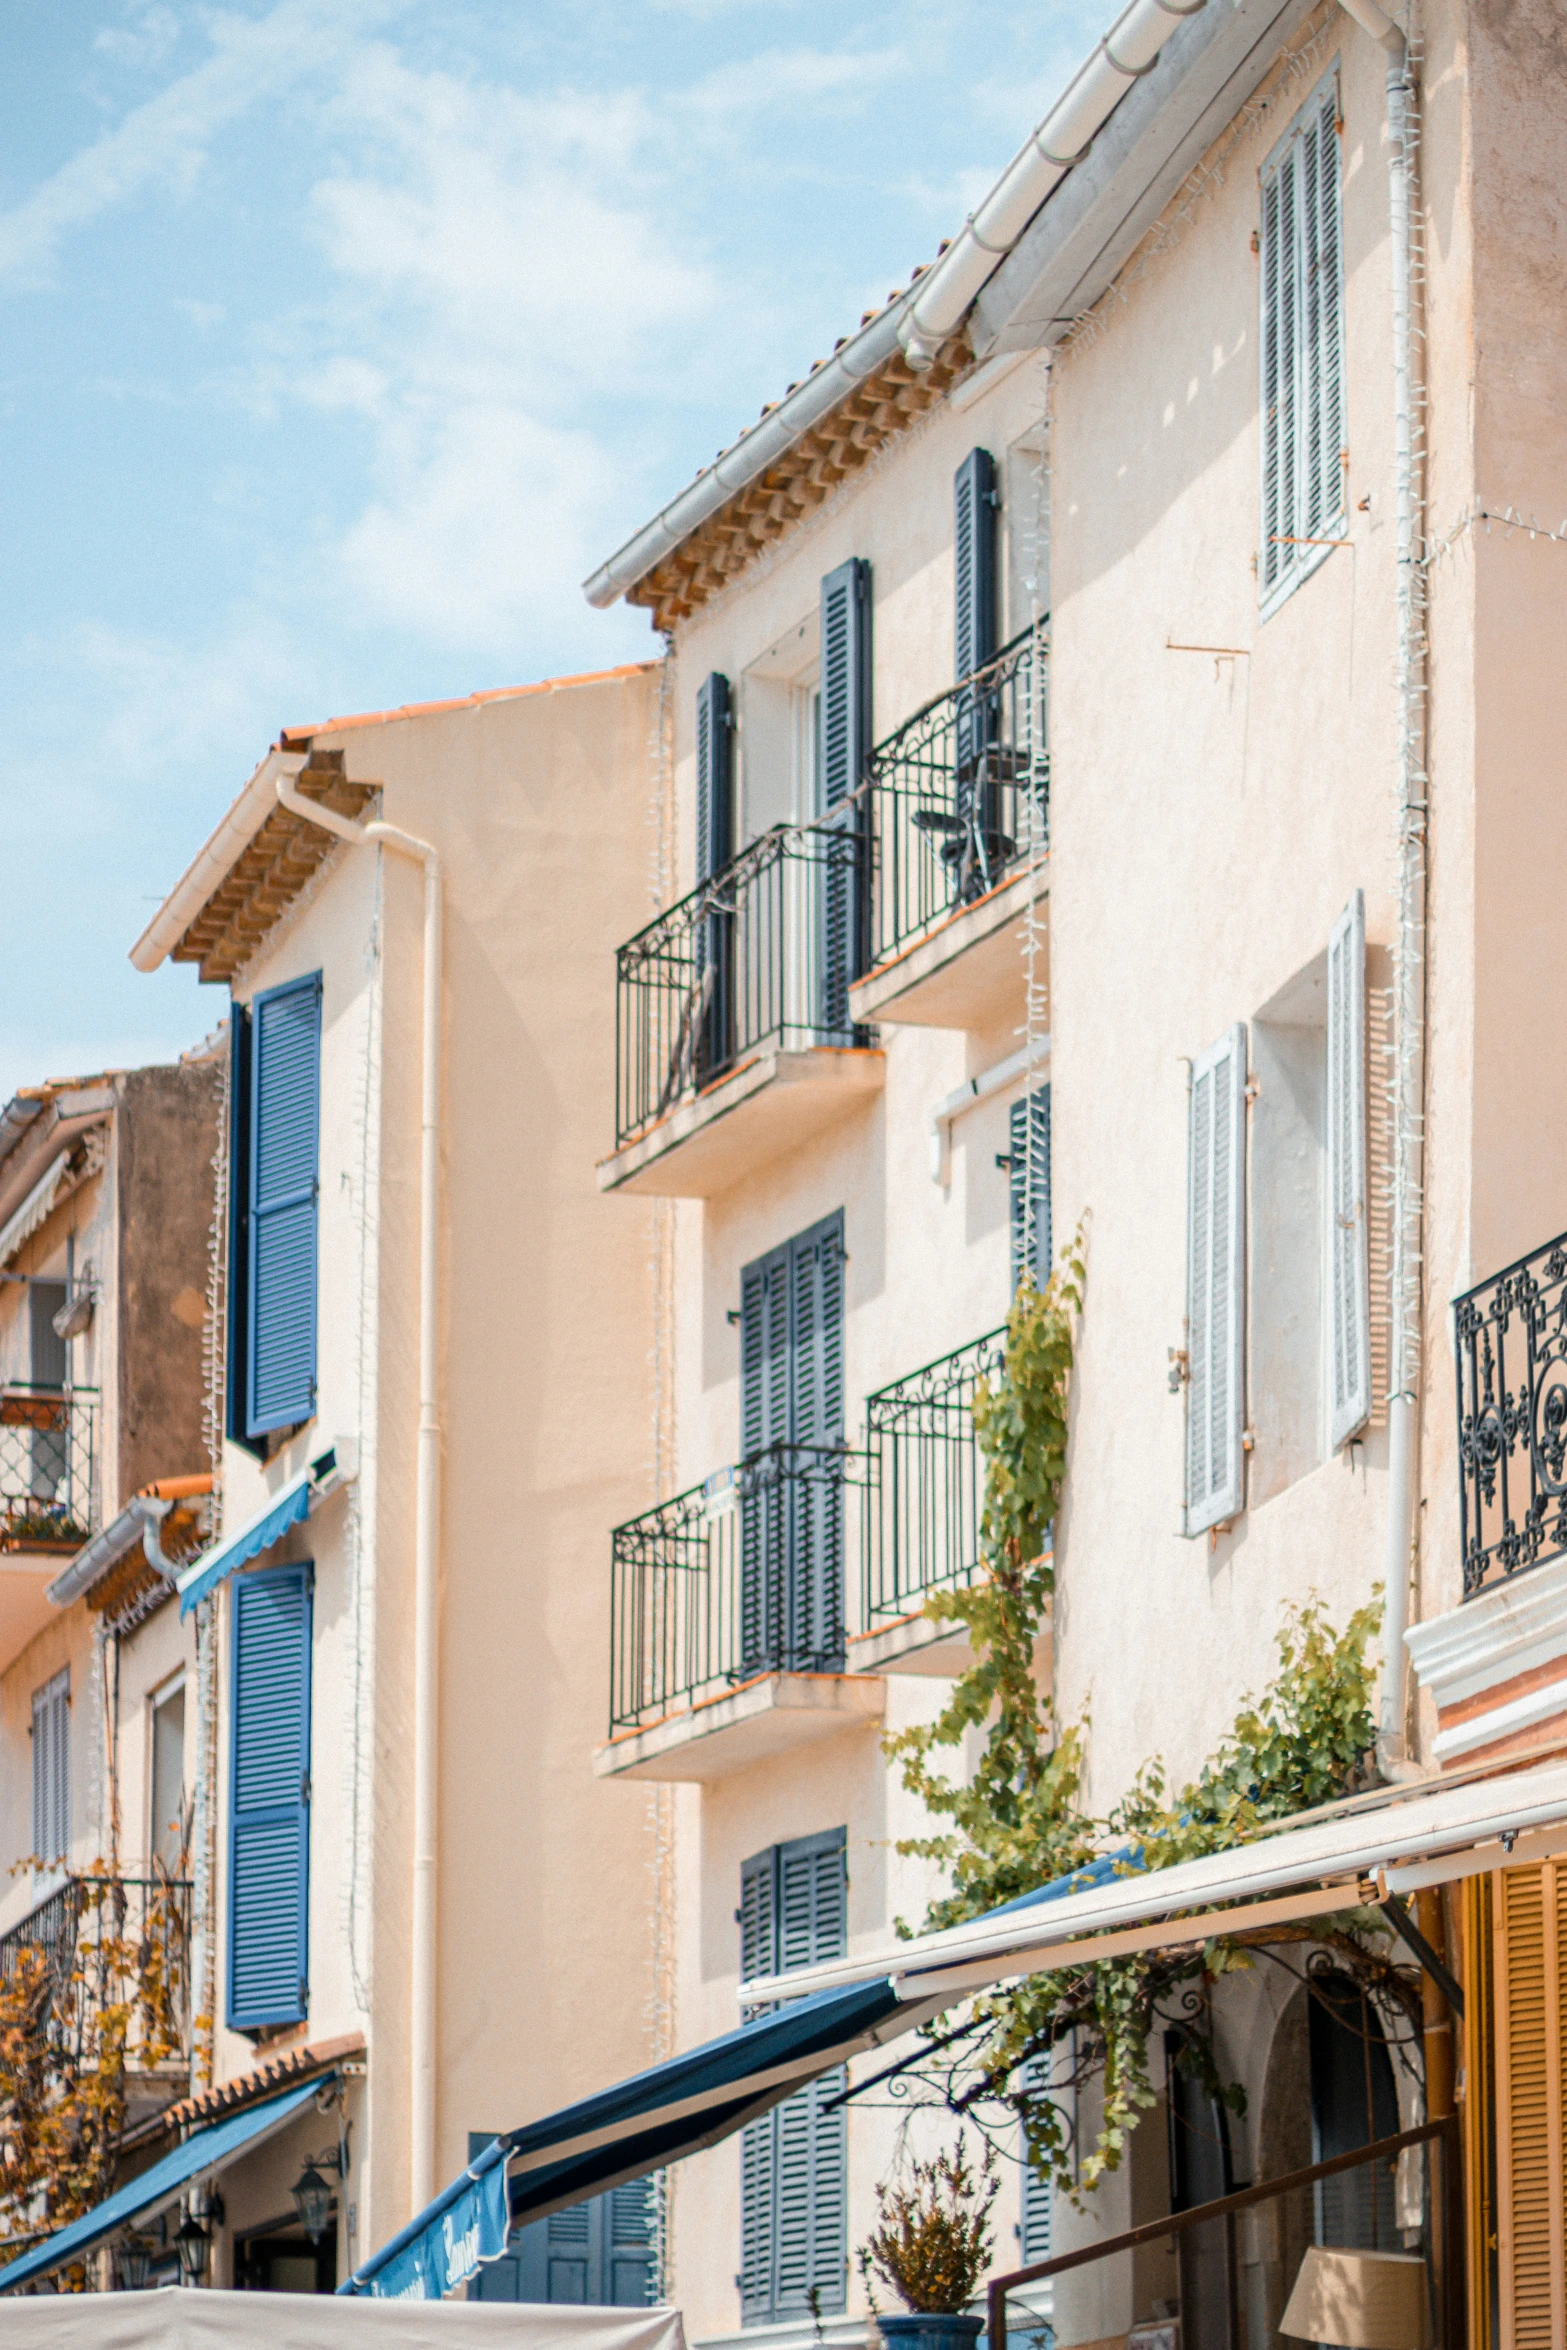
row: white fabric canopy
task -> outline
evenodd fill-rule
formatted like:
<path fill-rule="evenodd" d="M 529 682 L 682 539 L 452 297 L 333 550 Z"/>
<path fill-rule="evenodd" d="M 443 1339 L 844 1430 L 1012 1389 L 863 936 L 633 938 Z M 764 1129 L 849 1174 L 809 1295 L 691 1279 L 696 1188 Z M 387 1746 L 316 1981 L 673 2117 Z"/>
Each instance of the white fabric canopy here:
<path fill-rule="evenodd" d="M 553 2304 L 374 2300 L 327 2294 L 299 2295 L 168 2288 L 135 2293 L 45 2294 L 0 2298 L 0 2344 L 7 2350 L 584 2350 L 685 2350 L 681 2314 L 674 2308 L 643 2310 Z"/>
<path fill-rule="evenodd" d="M 1163 1869 L 1132 1869 L 1079 1892 L 1041 1888 L 1040 1895 L 945 1930 L 853 1957 L 749 1981 L 739 1991 L 746 2004 L 831 1989 L 886 1976 L 906 2000 L 936 1992 L 962 1993 L 1023 1975 L 1349 1908 L 1490 1868 L 1521 1864 L 1567 1849 L 1567 1765 L 1553 1764 L 1453 1785 L 1389 1789 L 1384 1800 L 1259 1837 L 1248 1844 Z"/>

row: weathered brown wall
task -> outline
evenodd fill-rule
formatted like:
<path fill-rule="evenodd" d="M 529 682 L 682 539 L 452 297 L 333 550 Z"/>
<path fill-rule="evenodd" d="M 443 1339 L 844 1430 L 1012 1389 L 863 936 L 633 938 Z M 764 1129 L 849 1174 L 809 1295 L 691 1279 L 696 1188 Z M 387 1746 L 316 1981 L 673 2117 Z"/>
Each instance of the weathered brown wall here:
<path fill-rule="evenodd" d="M 135 1071 L 125 1079 L 116 1132 L 115 1163 L 119 1222 L 118 1309 L 119 1494 L 122 1501 L 151 1479 L 203 1470 L 209 1465 L 203 1428 L 202 1312 L 206 1297 L 220 1095 L 220 1064 L 207 1061 Z"/>

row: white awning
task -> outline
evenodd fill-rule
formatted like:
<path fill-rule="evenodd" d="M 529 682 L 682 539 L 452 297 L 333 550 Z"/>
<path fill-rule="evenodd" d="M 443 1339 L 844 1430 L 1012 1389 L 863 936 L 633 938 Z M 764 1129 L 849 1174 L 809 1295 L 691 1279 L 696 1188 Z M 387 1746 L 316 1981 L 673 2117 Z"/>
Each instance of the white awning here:
<path fill-rule="evenodd" d="M 1006 1979 L 1341 1911 L 1494 1868 L 1518 1865 L 1567 1850 L 1567 1765 L 1553 1764 L 1455 1785 L 1389 1789 L 1380 1804 L 1357 1804 L 1229 1850 L 1159 1870 L 1133 1868 L 1076 1892 L 1070 1879 L 961 1925 L 854 1957 L 751 1980 L 740 1988 L 745 2003 L 822 1991 L 886 1976 L 906 2000 L 942 1991 L 957 1996 Z"/>
<path fill-rule="evenodd" d="M 0 1267 L 7 1265 L 25 1243 L 41 1226 L 50 1214 L 68 1169 L 71 1152 L 67 1149 L 60 1152 L 0 1230 Z"/>

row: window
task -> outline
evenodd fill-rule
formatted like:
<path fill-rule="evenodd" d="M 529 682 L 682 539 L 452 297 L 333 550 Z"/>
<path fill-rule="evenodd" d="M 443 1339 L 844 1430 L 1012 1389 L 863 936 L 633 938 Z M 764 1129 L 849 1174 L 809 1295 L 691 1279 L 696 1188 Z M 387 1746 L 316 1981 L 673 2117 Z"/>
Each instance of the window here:
<path fill-rule="evenodd" d="M 228 2019 L 231 2028 L 244 2030 L 301 2019 L 308 2010 L 307 1959 L 312 1568 L 303 1563 L 238 1576 L 231 1585 L 231 1722 Z"/>
<path fill-rule="evenodd" d="M 997 652 L 996 561 L 998 498 L 994 457 L 984 448 L 975 448 L 957 470 L 954 486 L 955 681 L 960 683 L 988 663 Z"/>
<path fill-rule="evenodd" d="M 186 1842 L 185 1747 L 185 1695 L 183 1681 L 157 1694 L 150 1703 L 150 1769 L 148 1853 L 172 1874 L 180 1873 Z"/>
<path fill-rule="evenodd" d="M 1014 1295 L 1025 1272 L 1031 1273 L 1037 1286 L 1043 1288 L 1050 1275 L 1052 1263 L 1050 1087 L 1046 1086 L 1011 1104 L 1009 1167 L 1011 1291 Z"/>
<path fill-rule="evenodd" d="M 266 1436 L 307 1421 L 315 1411 L 317 1312 L 318 1140 L 322 982 L 319 973 L 272 990 L 233 1010 L 231 1088 L 231 1192 L 233 1207 L 230 1284 L 230 1436 L 264 1453 Z"/>
<path fill-rule="evenodd" d="M 741 2307 L 743 2323 L 754 2324 L 844 2309 L 846 2294 L 847 2222 L 847 2132 L 840 2096 L 847 2078 L 841 2067 L 797 2092 L 742 2133 Z M 742 1864 L 740 1913 L 742 1980 L 843 1956 L 847 1932 L 846 1830 L 839 1829 L 772 1847 Z"/>
<path fill-rule="evenodd" d="M 63 1312 L 69 1296 L 69 1284 L 63 1280 L 32 1279 L 28 1288 L 29 1330 L 29 1379 L 35 1389 L 62 1390 L 68 1383 L 68 1346 L 55 1327 L 55 1317 Z M 36 1425 L 30 1433 L 30 1494 L 36 1500 L 51 1504 L 70 1501 L 65 1489 L 69 1462 L 69 1441 L 64 1407 L 49 1407 L 46 1424 Z"/>
<path fill-rule="evenodd" d="M 658 2297 L 657 2252 L 658 2181 L 644 2176 L 512 2231 L 505 2257 L 483 2265 L 469 2287 L 470 2300 L 583 2304 L 604 2307 L 650 2307 Z M 491 2132 L 469 2135 L 469 2163 L 494 2140 Z"/>
<path fill-rule="evenodd" d="M 70 1677 L 68 1668 L 61 1670 L 32 1696 L 32 1838 L 34 1859 L 45 1868 L 61 1863 L 69 1854 L 71 1826 L 70 1779 Z"/>
<path fill-rule="evenodd" d="M 1186 1338 L 1186 1533 L 1193 1536 L 1234 1516 L 1243 1505 L 1243 1275 L 1244 1259 L 1246 1031 L 1239 1023 L 1198 1059 L 1192 1073 L 1189 1105 L 1188 1254 Z"/>
<path fill-rule="evenodd" d="M 1259 555 L 1259 585 L 1265 617 L 1324 557 L 1331 541 L 1345 536 L 1343 330 L 1337 70 L 1327 76 L 1263 168 L 1261 186 L 1261 284 L 1260 361 L 1262 546 Z"/>
<path fill-rule="evenodd" d="M 841 1672 L 844 1668 L 843 1577 L 843 1464 L 838 1452 L 844 1432 L 843 1295 L 843 1214 L 841 1210 L 741 1270 L 741 1448 L 747 1467 L 742 1480 L 741 1572 L 742 1672 L 777 1671 Z"/>
<path fill-rule="evenodd" d="M 818 791 L 818 817 L 832 821 L 844 844 L 841 852 L 832 841 L 822 879 L 822 958 L 819 1014 L 825 1041 L 853 1041 L 848 1012 L 848 986 L 865 968 L 868 926 L 865 804 L 856 797 L 872 744 L 870 564 L 854 557 L 821 581 Z"/>

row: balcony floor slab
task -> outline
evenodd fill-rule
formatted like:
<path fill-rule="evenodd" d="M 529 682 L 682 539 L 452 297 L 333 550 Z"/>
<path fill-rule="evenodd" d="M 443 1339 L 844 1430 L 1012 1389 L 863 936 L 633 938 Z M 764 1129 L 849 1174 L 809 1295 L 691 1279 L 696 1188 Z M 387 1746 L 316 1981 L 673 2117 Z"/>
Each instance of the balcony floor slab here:
<path fill-rule="evenodd" d="M 715 1197 L 762 1163 L 844 1119 L 884 1085 L 885 1055 L 875 1048 L 815 1047 L 761 1052 L 670 1113 L 654 1127 L 597 1166 L 599 1189 L 669 1197 Z"/>
<path fill-rule="evenodd" d="M 594 1751 L 595 1774 L 675 1782 L 709 1782 L 827 1737 L 876 1726 L 884 1716 L 886 1693 L 884 1680 L 874 1673 L 766 1675 L 639 1730 L 623 1733 Z"/>
<path fill-rule="evenodd" d="M 980 1030 L 997 1024 L 1021 999 L 1023 987 L 1023 919 L 1031 900 L 1049 896 L 1049 858 L 1035 871 L 1024 870 L 979 901 L 952 914 L 899 955 L 868 972 L 849 990 L 850 1016 L 858 1023 L 884 1022 Z"/>
<path fill-rule="evenodd" d="M 7 1669 L 42 1628 L 60 1617 L 46 1597 L 47 1587 L 60 1570 L 61 1556 L 54 1552 L 19 1551 L 0 1551 L 0 1671 Z"/>

